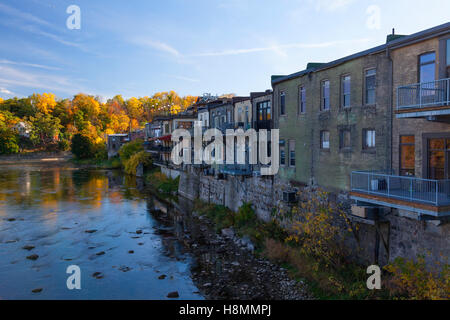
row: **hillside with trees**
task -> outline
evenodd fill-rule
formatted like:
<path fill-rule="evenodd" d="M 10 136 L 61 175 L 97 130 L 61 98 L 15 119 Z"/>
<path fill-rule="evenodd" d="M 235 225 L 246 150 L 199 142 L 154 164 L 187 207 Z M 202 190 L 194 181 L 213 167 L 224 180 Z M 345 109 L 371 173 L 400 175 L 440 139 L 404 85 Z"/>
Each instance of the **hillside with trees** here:
<path fill-rule="evenodd" d="M 157 93 L 151 96 L 137 98 L 133 97 L 126 100 L 119 94 L 103 103 L 101 98 L 80 93 L 76 95 L 71 99 L 58 99 L 53 93 L 34 94 L 26 98 L 0 99 L 0 154 L 10 154 L 40 151 L 66 151 L 70 150 L 73 137 L 88 144 L 95 158 L 106 158 L 106 148 L 105 143 L 107 134 L 124 133 L 144 127 L 145 123 L 151 121 L 156 115 L 165 114 L 176 114 L 183 111 L 190 105 L 194 103 L 197 97 L 191 96 L 182 97 L 173 91 Z"/>

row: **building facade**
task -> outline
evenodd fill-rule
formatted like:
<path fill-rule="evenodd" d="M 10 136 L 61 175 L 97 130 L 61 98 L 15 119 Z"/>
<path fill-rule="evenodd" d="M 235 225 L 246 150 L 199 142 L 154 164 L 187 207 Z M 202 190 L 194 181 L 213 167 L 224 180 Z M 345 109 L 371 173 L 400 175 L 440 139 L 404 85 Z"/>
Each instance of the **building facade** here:
<path fill-rule="evenodd" d="M 280 178 L 289 181 L 293 181 L 309 185 L 319 185 L 333 191 L 350 190 L 350 173 L 355 170 L 389 170 L 391 149 L 390 128 L 391 121 L 390 62 L 386 55 L 386 45 L 326 64 L 310 64 L 306 70 L 289 76 L 273 78 L 275 127 L 280 129 Z"/>

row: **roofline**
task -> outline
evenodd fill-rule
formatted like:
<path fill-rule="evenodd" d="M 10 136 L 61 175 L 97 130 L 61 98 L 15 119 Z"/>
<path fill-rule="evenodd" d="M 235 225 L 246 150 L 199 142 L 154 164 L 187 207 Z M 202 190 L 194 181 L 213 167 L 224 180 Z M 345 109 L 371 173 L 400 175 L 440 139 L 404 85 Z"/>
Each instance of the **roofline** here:
<path fill-rule="evenodd" d="M 365 56 L 381 53 L 388 49 L 393 50 L 419 42 L 426 40 L 430 38 L 439 36 L 450 31 L 450 22 L 428 29 L 397 39 L 385 44 L 362 51 L 327 63 L 318 68 L 312 68 L 300 71 L 283 77 L 281 76 L 271 81 L 273 85 L 300 77 L 306 74 L 322 71 L 339 65 L 352 60 Z"/>

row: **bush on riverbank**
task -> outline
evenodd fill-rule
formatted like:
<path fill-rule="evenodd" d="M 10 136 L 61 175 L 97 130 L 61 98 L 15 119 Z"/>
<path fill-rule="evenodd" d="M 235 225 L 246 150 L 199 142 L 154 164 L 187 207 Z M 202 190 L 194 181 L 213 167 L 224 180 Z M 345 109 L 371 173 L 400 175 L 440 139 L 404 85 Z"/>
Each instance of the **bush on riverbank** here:
<path fill-rule="evenodd" d="M 120 148 L 119 153 L 120 158 L 125 164 L 125 161 L 129 159 L 134 155 L 145 150 L 143 145 L 144 141 L 140 139 L 138 139 L 131 142 L 125 144 Z"/>
<path fill-rule="evenodd" d="M 174 194 L 178 191 L 179 182 L 180 178 L 173 179 L 163 174 L 160 170 L 160 168 L 157 168 L 151 172 L 147 175 L 146 180 L 149 184 L 154 190 L 154 191 L 166 196 Z"/>
<path fill-rule="evenodd" d="M 392 263 L 385 267 L 385 268 L 391 275 L 387 284 L 392 295 L 396 297 L 418 300 L 446 300 L 450 299 L 450 265 L 441 266 L 437 264 L 435 270 L 428 270 L 425 261 L 425 256 L 421 255 L 415 261 L 398 258 Z"/>
<path fill-rule="evenodd" d="M 236 214 L 224 206 L 213 204 L 207 204 L 197 199 L 194 206 L 196 212 L 209 218 L 214 223 L 217 233 L 226 228 L 233 227 L 239 236 L 248 236 L 256 246 L 256 253 L 266 257 L 274 262 L 281 264 L 288 269 L 292 277 L 298 280 L 306 281 L 315 297 L 325 299 L 361 299 L 386 297 L 385 291 L 379 292 L 369 291 L 366 286 L 367 277 L 365 268 L 349 262 L 341 263 L 338 268 L 326 261 L 330 259 L 318 259 L 315 252 L 301 249 L 300 242 L 288 240 L 292 234 L 280 226 L 276 219 L 269 222 L 264 222 L 258 219 L 250 203 L 244 203 Z M 328 220 L 319 215 L 317 219 L 311 217 L 305 225 L 309 227 L 308 231 L 309 237 L 315 238 L 314 234 L 324 232 L 320 221 L 324 221 L 327 229 Z M 308 242 L 308 248 L 313 246 L 312 242 Z M 325 250 L 324 246 L 317 250 Z"/>

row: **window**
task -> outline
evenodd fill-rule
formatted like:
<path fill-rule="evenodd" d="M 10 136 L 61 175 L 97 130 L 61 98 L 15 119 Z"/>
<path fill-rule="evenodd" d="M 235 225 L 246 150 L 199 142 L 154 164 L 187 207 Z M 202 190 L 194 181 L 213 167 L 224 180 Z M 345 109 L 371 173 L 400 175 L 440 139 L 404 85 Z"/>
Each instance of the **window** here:
<path fill-rule="evenodd" d="M 321 99 L 322 99 L 321 104 L 321 110 L 324 111 L 331 109 L 330 108 L 330 82 L 327 80 L 323 81 L 322 80 Z"/>
<path fill-rule="evenodd" d="M 266 101 L 262 102 L 259 102 L 257 105 L 258 121 L 267 121 L 271 120 L 271 105 L 270 101 Z"/>
<path fill-rule="evenodd" d="M 231 121 L 231 111 L 229 110 L 227 110 L 227 123 L 231 123 L 232 119 Z"/>
<path fill-rule="evenodd" d="M 280 115 L 285 115 L 286 113 L 286 108 L 285 110 L 286 106 L 285 101 L 286 99 L 285 92 L 281 91 L 280 94 Z"/>
<path fill-rule="evenodd" d="M 447 55 L 446 58 L 447 62 L 447 66 L 450 66 L 450 40 L 449 38 L 446 42 L 446 49 L 447 53 L 446 51 Z"/>
<path fill-rule="evenodd" d="M 306 111 L 306 90 L 303 86 L 299 88 L 299 114 L 305 113 Z"/>
<path fill-rule="evenodd" d="M 376 69 L 369 69 L 371 70 L 366 70 L 365 75 L 365 104 L 368 105 L 374 105 L 376 102 Z"/>
<path fill-rule="evenodd" d="M 286 158 L 285 151 L 284 140 L 280 140 L 280 164 L 281 166 L 285 166 L 286 164 Z"/>
<path fill-rule="evenodd" d="M 400 139 L 400 176 L 415 176 L 415 136 L 401 136 Z"/>
<path fill-rule="evenodd" d="M 330 135 L 329 131 L 322 131 L 321 134 L 321 149 L 325 150 L 329 150 L 330 148 Z"/>
<path fill-rule="evenodd" d="M 427 53 L 420 56 L 419 61 L 420 65 L 419 74 L 419 78 L 421 83 L 426 82 L 430 82 L 435 81 L 436 77 L 436 66 L 435 62 L 436 56 L 435 52 L 431 52 L 433 53 Z"/>
<path fill-rule="evenodd" d="M 289 143 L 289 164 L 291 167 L 295 167 L 296 163 L 295 156 L 295 140 L 290 140 Z"/>
<path fill-rule="evenodd" d="M 363 149 L 371 149 L 375 148 L 376 144 L 375 145 L 376 139 L 376 131 L 373 129 L 364 129 L 363 132 Z"/>
<path fill-rule="evenodd" d="M 347 129 L 345 129 L 340 131 L 340 149 L 346 149 L 351 148 L 351 131 Z"/>
<path fill-rule="evenodd" d="M 347 75 L 342 78 L 342 95 L 341 93 L 342 99 L 342 107 L 350 107 L 351 89 L 351 77 Z"/>

